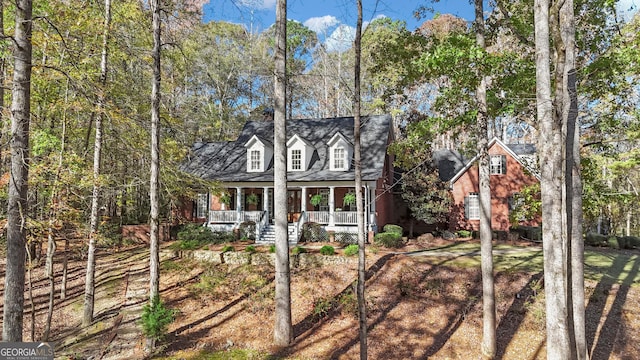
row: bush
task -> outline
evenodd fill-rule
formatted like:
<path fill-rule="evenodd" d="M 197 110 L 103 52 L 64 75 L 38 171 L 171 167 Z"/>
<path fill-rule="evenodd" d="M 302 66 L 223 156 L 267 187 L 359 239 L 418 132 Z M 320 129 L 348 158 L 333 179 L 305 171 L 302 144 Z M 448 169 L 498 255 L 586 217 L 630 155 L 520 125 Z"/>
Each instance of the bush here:
<path fill-rule="evenodd" d="M 275 253 L 276 251 L 276 246 L 273 244 L 272 243 L 269 247 L 269 253 Z"/>
<path fill-rule="evenodd" d="M 146 337 L 156 340 L 161 340 L 166 334 L 168 325 L 174 321 L 176 312 L 172 309 L 166 308 L 160 298 L 156 295 L 151 302 L 143 307 L 143 312 L 141 318 L 141 323 L 143 332 Z"/>
<path fill-rule="evenodd" d="M 221 250 L 222 253 L 231 252 L 235 251 L 235 248 L 234 247 L 230 245 L 225 245 L 227 246 L 224 246 Z"/>
<path fill-rule="evenodd" d="M 335 254 L 335 250 L 333 246 L 326 245 L 321 247 L 320 252 L 323 255 L 333 255 Z"/>
<path fill-rule="evenodd" d="M 356 244 L 350 244 L 352 245 L 348 245 L 344 250 L 344 255 L 347 256 L 353 256 L 357 254 L 358 254 L 359 246 Z"/>
<path fill-rule="evenodd" d="M 220 244 L 235 241 L 235 236 L 230 232 L 214 232 L 208 227 L 198 224 L 191 223 L 183 225 L 177 233 L 176 237 L 178 241 L 177 246 L 180 249 L 185 250 L 196 249 L 208 244 Z"/>
<path fill-rule="evenodd" d="M 622 243 L 619 244 L 625 249 L 635 249 L 640 248 L 640 238 L 632 236 L 625 236 L 617 238 L 624 243 L 624 247 Z"/>
<path fill-rule="evenodd" d="M 471 237 L 472 233 L 472 231 L 466 230 L 459 230 L 457 233 L 458 237 L 463 238 L 467 238 Z"/>
<path fill-rule="evenodd" d="M 357 244 L 358 242 L 357 234 L 356 233 L 346 232 L 336 232 L 334 236 L 335 241 L 341 244 Z"/>
<path fill-rule="evenodd" d="M 610 248 L 616 249 L 620 249 L 620 244 L 618 243 L 618 239 L 614 236 L 612 236 L 607 239 L 607 246 Z"/>
<path fill-rule="evenodd" d="M 250 245 L 245 248 L 245 252 L 251 253 L 255 253 L 256 251 L 256 250 L 255 246 L 251 245 Z"/>
<path fill-rule="evenodd" d="M 239 231 L 239 236 L 241 240 L 255 240 L 256 238 L 256 223 L 253 221 L 245 221 L 240 224 L 238 229 Z"/>
<path fill-rule="evenodd" d="M 293 255 L 298 255 L 302 253 L 306 253 L 307 251 L 304 247 L 298 246 L 294 247 L 291 251 Z"/>
<path fill-rule="evenodd" d="M 383 232 L 390 233 L 395 233 L 402 237 L 403 233 L 403 229 L 401 226 L 392 224 L 388 224 L 383 227 Z"/>
<path fill-rule="evenodd" d="M 591 246 L 606 246 L 607 244 L 607 236 L 601 235 L 594 233 L 587 233 L 585 237 L 585 244 Z"/>
<path fill-rule="evenodd" d="M 379 233 L 375 235 L 374 240 L 375 243 L 388 248 L 396 248 L 402 246 L 402 237 L 398 233 L 388 232 L 382 232 L 384 233 Z"/>
<path fill-rule="evenodd" d="M 302 236 L 301 241 L 308 242 L 325 242 L 329 240 L 329 236 L 328 234 L 321 224 L 316 223 L 312 222 L 308 222 L 303 224 L 302 231 Z"/>

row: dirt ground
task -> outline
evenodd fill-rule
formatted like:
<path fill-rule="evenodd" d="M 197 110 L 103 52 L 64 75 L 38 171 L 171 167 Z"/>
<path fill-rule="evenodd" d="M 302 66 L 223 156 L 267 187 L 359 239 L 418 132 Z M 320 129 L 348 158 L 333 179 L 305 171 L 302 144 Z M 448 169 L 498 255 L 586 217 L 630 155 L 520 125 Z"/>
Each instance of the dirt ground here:
<path fill-rule="evenodd" d="M 319 266 L 293 269 L 291 273 L 291 293 L 294 343 L 285 349 L 273 347 L 274 299 L 273 267 L 268 266 L 236 266 L 199 263 L 184 256 L 163 252 L 161 271 L 161 296 L 168 306 L 179 311 L 162 346 L 164 355 L 177 359 L 188 359 L 202 351 L 250 349 L 288 359 L 359 359 L 359 342 L 356 300 L 352 287 L 356 277 L 357 257 L 340 266 Z M 367 286 L 368 354 L 370 359 L 479 359 L 482 327 L 481 275 L 478 268 L 463 268 L 450 265 L 452 256 L 408 256 L 405 252 L 446 244 L 446 240 L 436 239 L 428 243 L 412 241 L 403 249 L 367 251 Z M 83 359 L 139 359 L 144 357 L 139 317 L 148 295 L 148 248 L 138 246 L 117 250 L 101 250 L 97 254 L 95 322 L 86 328 L 81 325 L 86 260 L 80 251 L 68 251 L 68 282 L 65 300 L 60 299 L 63 253 L 60 245 L 56 264 L 56 303 L 52 324 L 52 340 L 56 345 L 56 358 Z M 544 291 L 540 273 L 502 272 L 496 275 L 496 294 L 498 359 L 545 359 Z M 588 281 L 586 285 L 587 337 L 593 359 L 640 359 L 640 290 L 637 284 L 617 284 L 604 278 L 601 282 Z M 32 313 L 36 341 L 41 339 L 46 314 L 49 286 L 42 272 L 42 265 L 32 269 L 33 301 L 26 295 L 24 341 L 31 341 Z M 4 278 L 4 256 L 0 264 L 0 276 Z M 236 251 L 242 251 L 245 244 L 236 244 Z M 637 273 L 640 260 L 636 260 L 633 269 Z"/>

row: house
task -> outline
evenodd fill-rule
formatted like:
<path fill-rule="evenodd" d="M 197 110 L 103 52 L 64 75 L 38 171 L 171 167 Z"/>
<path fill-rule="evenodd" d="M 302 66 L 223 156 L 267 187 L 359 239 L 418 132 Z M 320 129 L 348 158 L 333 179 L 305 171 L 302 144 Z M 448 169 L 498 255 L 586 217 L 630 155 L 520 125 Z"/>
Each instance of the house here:
<path fill-rule="evenodd" d="M 511 226 L 509 218 L 510 213 L 514 208 L 517 195 L 526 187 L 539 183 L 540 179 L 535 167 L 535 146 L 531 144 L 506 144 L 494 137 L 489 143 L 488 151 L 490 158 L 491 220 L 491 226 L 493 230 L 502 231 L 508 231 Z M 460 157 L 450 156 L 443 158 L 452 163 L 441 167 L 441 179 L 443 174 L 442 168 L 447 169 L 451 175 L 451 168 L 459 168 L 449 180 L 446 176 L 442 179 L 450 182 L 453 204 L 449 219 L 449 230 L 478 230 L 480 214 L 479 199 L 479 176 L 476 156 L 461 167 Z M 525 226 L 536 226 L 540 225 L 540 219 L 528 220 L 522 219 L 518 224 Z"/>
<path fill-rule="evenodd" d="M 351 200 L 355 191 L 354 152 L 354 117 L 288 120 L 286 125 L 287 167 L 289 238 L 293 244 L 300 239 L 301 231 L 305 223 L 317 223 L 327 232 L 357 234 L 356 206 Z M 248 121 L 235 141 L 225 142 L 195 143 L 188 159 L 182 166 L 182 170 L 205 179 L 219 181 L 220 187 L 214 191 L 206 191 L 199 195 L 193 211 L 194 218 L 204 222 L 213 230 L 226 231 L 237 229 L 244 222 L 255 222 L 255 236 L 257 242 L 272 242 L 274 238 L 273 227 L 274 150 L 273 137 L 275 124 L 271 121 Z M 365 211 L 365 227 L 372 235 L 379 228 L 392 221 L 392 194 L 386 190 L 393 179 L 393 160 L 387 153 L 387 147 L 393 139 L 390 115 L 378 116 L 366 116 L 361 118 L 362 179 Z"/>

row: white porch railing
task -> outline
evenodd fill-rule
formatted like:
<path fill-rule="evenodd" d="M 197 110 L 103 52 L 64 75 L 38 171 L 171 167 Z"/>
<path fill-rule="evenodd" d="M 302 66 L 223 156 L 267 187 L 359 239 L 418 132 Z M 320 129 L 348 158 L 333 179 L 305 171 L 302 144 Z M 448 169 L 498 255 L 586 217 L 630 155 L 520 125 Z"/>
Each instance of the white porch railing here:
<path fill-rule="evenodd" d="M 226 210 L 224 211 L 210 211 L 209 218 L 209 223 L 233 223 L 247 221 L 253 221 L 257 223 L 262 219 L 262 211 L 243 211 L 239 212 L 235 210 Z"/>
<path fill-rule="evenodd" d="M 323 211 L 308 211 L 310 212 L 306 212 L 307 217 L 307 221 L 310 222 L 321 224 L 329 224 L 329 212 Z"/>
<path fill-rule="evenodd" d="M 334 213 L 334 220 L 335 224 L 357 225 L 357 212 L 353 211 L 337 211 L 335 212 Z"/>

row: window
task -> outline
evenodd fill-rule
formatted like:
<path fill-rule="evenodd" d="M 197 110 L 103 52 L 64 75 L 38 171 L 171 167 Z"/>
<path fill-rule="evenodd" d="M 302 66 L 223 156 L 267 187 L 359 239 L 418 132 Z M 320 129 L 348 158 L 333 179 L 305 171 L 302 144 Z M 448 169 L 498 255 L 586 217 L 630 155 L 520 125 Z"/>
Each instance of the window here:
<path fill-rule="evenodd" d="M 205 218 L 207 217 L 208 207 L 208 194 L 199 194 L 197 195 L 196 208 L 196 215 L 195 213 L 196 218 Z"/>
<path fill-rule="evenodd" d="M 302 151 L 299 149 L 295 149 L 291 150 L 291 170 L 302 170 Z"/>
<path fill-rule="evenodd" d="M 259 150 L 251 150 L 250 155 L 250 170 L 255 171 L 260 171 L 261 169 L 261 155 Z"/>
<path fill-rule="evenodd" d="M 333 154 L 334 168 L 340 170 L 344 170 L 345 168 L 345 149 L 342 147 L 336 147 Z"/>
<path fill-rule="evenodd" d="M 492 155 L 490 158 L 490 174 L 493 175 L 502 175 L 506 174 L 506 156 L 504 155 Z"/>
<path fill-rule="evenodd" d="M 470 193 L 465 199 L 465 215 L 467 219 L 472 220 L 480 220 L 480 207 L 478 193 Z"/>

